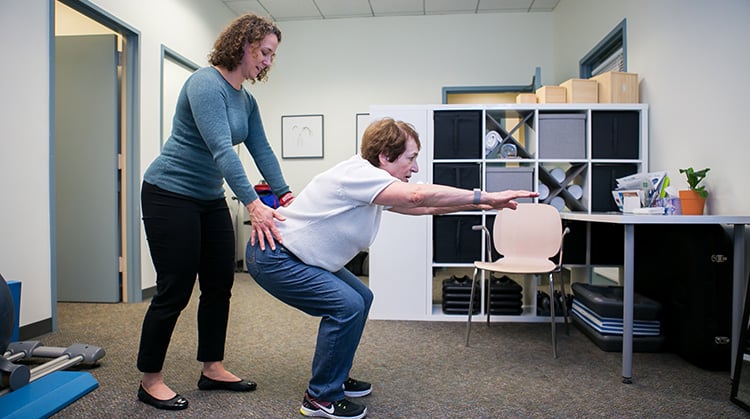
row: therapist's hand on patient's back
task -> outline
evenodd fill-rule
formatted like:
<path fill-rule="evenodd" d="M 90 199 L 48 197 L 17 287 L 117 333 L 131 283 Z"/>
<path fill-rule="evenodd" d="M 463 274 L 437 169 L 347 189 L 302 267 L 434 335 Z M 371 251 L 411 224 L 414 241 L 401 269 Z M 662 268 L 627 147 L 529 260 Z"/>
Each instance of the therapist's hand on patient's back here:
<path fill-rule="evenodd" d="M 281 215 L 276 211 L 263 203 L 260 199 L 256 199 L 246 206 L 250 215 L 249 218 L 252 230 L 249 244 L 254 245 L 258 241 L 261 250 L 265 250 L 266 240 L 273 251 L 276 247 L 276 242 L 281 243 L 283 241 L 280 234 L 275 225 L 275 219 L 283 222 L 286 218 Z"/>

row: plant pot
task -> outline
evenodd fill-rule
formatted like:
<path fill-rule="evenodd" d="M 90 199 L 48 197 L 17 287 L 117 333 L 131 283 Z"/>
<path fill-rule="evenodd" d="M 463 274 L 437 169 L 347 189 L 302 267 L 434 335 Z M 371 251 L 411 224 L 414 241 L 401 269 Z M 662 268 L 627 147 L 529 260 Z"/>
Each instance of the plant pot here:
<path fill-rule="evenodd" d="M 679 193 L 680 203 L 683 216 L 684 215 L 703 215 L 704 212 L 705 198 L 701 197 L 698 193 L 692 190 L 680 190 Z"/>

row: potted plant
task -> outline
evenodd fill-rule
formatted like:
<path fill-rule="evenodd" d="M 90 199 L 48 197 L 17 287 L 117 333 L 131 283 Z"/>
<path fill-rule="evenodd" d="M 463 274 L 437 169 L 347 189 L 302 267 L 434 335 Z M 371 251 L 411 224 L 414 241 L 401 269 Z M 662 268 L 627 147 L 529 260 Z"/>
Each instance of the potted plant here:
<path fill-rule="evenodd" d="M 696 171 L 691 167 L 684 169 L 679 169 L 679 172 L 685 174 L 689 189 L 679 191 L 679 197 L 683 215 L 703 215 L 705 202 L 708 195 L 704 185 L 700 185 L 706 176 L 710 168 L 706 168 Z"/>

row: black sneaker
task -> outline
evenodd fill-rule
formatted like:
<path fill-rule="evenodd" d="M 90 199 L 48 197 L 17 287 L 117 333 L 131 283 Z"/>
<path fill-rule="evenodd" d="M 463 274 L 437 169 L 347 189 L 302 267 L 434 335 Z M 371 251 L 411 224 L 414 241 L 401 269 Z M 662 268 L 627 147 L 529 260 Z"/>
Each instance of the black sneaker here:
<path fill-rule="evenodd" d="M 369 382 L 360 381 L 350 378 L 349 378 L 343 383 L 344 395 L 347 397 L 362 397 L 366 396 L 370 394 L 372 390 L 372 386 Z"/>
<path fill-rule="evenodd" d="M 360 419 L 366 416 L 368 409 L 364 406 L 345 399 L 334 402 L 326 402 L 316 399 L 309 395 L 306 390 L 300 410 L 300 413 L 305 416 L 320 417 L 336 419 Z"/>

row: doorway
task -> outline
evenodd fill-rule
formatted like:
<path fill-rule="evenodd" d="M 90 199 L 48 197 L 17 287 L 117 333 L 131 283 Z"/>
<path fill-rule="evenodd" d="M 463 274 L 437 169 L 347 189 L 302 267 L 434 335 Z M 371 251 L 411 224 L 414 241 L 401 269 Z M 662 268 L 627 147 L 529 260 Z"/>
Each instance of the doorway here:
<path fill-rule="evenodd" d="M 53 42 L 55 54 L 54 77 L 54 142 L 53 165 L 55 195 L 53 225 L 53 250 L 54 254 L 52 287 L 53 329 L 56 329 L 56 301 L 108 302 L 141 302 L 140 269 L 140 245 L 138 183 L 140 170 L 135 112 L 137 108 L 136 74 L 138 51 L 138 33 L 90 5 L 70 0 L 57 0 L 54 12 L 55 32 Z M 99 73 L 83 74 L 102 63 Z"/>

